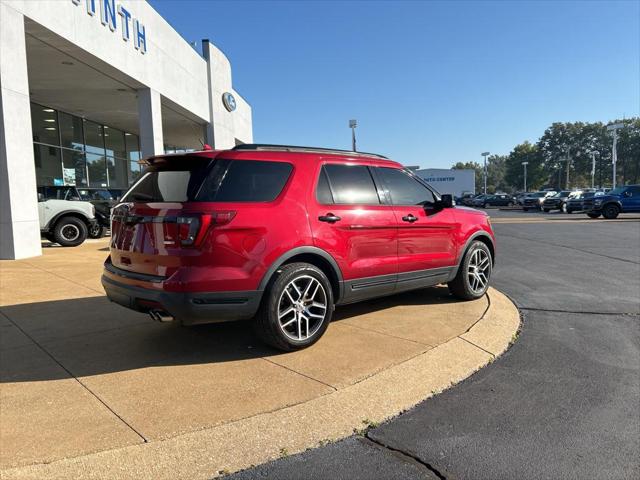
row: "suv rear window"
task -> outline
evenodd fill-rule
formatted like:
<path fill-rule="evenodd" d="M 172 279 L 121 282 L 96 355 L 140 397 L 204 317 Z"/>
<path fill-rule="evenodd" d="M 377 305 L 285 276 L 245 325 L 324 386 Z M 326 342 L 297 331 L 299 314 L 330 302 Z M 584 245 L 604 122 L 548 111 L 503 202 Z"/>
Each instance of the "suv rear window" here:
<path fill-rule="evenodd" d="M 191 201 L 214 202 L 271 202 L 280 194 L 292 171 L 292 165 L 288 163 L 246 160 L 208 160 L 202 157 L 188 156 L 173 157 L 167 162 L 154 165 L 148 168 L 143 176 L 131 189 L 122 201 L 161 202 L 182 202 Z"/>

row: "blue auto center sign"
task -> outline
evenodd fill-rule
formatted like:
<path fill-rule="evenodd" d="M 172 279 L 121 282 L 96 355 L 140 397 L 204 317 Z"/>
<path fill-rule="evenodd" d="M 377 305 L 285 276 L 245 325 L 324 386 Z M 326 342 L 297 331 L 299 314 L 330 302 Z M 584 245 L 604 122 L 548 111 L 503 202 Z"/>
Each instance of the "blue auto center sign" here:
<path fill-rule="evenodd" d="M 132 40 L 135 48 L 143 54 L 147 52 L 146 30 L 144 25 L 128 10 L 121 4 L 116 4 L 115 0 L 71 0 L 73 4 L 80 7 L 82 3 L 86 6 L 87 14 L 91 16 L 99 15 L 103 26 L 108 26 L 111 31 L 115 32 L 120 29 L 123 40 L 127 42 Z"/>

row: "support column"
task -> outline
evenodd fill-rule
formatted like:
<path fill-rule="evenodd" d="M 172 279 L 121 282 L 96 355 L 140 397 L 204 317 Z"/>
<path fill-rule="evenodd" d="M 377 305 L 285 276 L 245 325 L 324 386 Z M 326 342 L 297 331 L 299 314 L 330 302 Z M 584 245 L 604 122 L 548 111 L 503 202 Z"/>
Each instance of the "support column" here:
<path fill-rule="evenodd" d="M 142 157 L 147 157 L 155 155 L 160 155 L 164 153 L 161 106 L 161 98 L 159 93 L 151 88 L 137 90 L 138 98 L 138 106 L 140 145 Z"/>
<path fill-rule="evenodd" d="M 234 125 L 233 112 L 228 112 L 223 103 L 222 97 L 225 92 L 232 92 L 231 67 L 229 61 L 223 53 L 207 40 L 202 40 L 202 46 L 203 56 L 207 63 L 207 70 L 209 97 L 209 109 L 210 121 L 205 130 L 207 143 L 216 149 L 227 149 L 235 146 Z"/>
<path fill-rule="evenodd" d="M 41 255 L 41 245 L 33 148 L 24 23 L 24 16 L 0 1 L 0 259 L 17 259 Z"/>

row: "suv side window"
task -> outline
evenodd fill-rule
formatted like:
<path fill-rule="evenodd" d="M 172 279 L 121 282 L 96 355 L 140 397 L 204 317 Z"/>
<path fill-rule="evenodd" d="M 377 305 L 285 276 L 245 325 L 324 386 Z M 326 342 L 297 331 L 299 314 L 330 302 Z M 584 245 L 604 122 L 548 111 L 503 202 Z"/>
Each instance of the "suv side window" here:
<path fill-rule="evenodd" d="M 333 202 L 337 204 L 359 204 L 366 205 L 379 204 L 380 200 L 372 177 L 368 167 L 359 165 L 350 165 L 328 164 L 323 167 L 323 171 L 326 175 L 333 198 Z M 319 183 L 318 188 L 322 185 Z M 320 202 L 319 193 L 318 198 Z"/>
<path fill-rule="evenodd" d="M 408 174 L 402 170 L 393 168 L 379 167 L 375 170 L 384 183 L 393 205 L 418 205 L 426 203 L 434 203 L 436 199 L 430 190 Z"/>

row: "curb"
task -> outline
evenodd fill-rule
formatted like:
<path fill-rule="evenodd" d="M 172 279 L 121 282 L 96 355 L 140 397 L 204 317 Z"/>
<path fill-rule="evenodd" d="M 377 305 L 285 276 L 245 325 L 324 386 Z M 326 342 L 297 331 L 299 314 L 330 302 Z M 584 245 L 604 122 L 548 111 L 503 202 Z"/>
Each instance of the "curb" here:
<path fill-rule="evenodd" d="M 489 307 L 481 318 L 464 333 L 417 356 L 373 375 L 357 383 L 303 403 L 203 430 L 191 432 L 164 440 L 140 444 L 52 462 L 8 469 L 1 472 L 3 479 L 79 478 L 98 479 L 180 479 L 205 478 L 236 471 L 344 438 L 367 427 L 389 419 L 461 381 L 492 361 L 507 349 L 514 340 L 520 325 L 520 316 L 517 308 L 505 295 L 492 288 L 488 292 Z"/>

